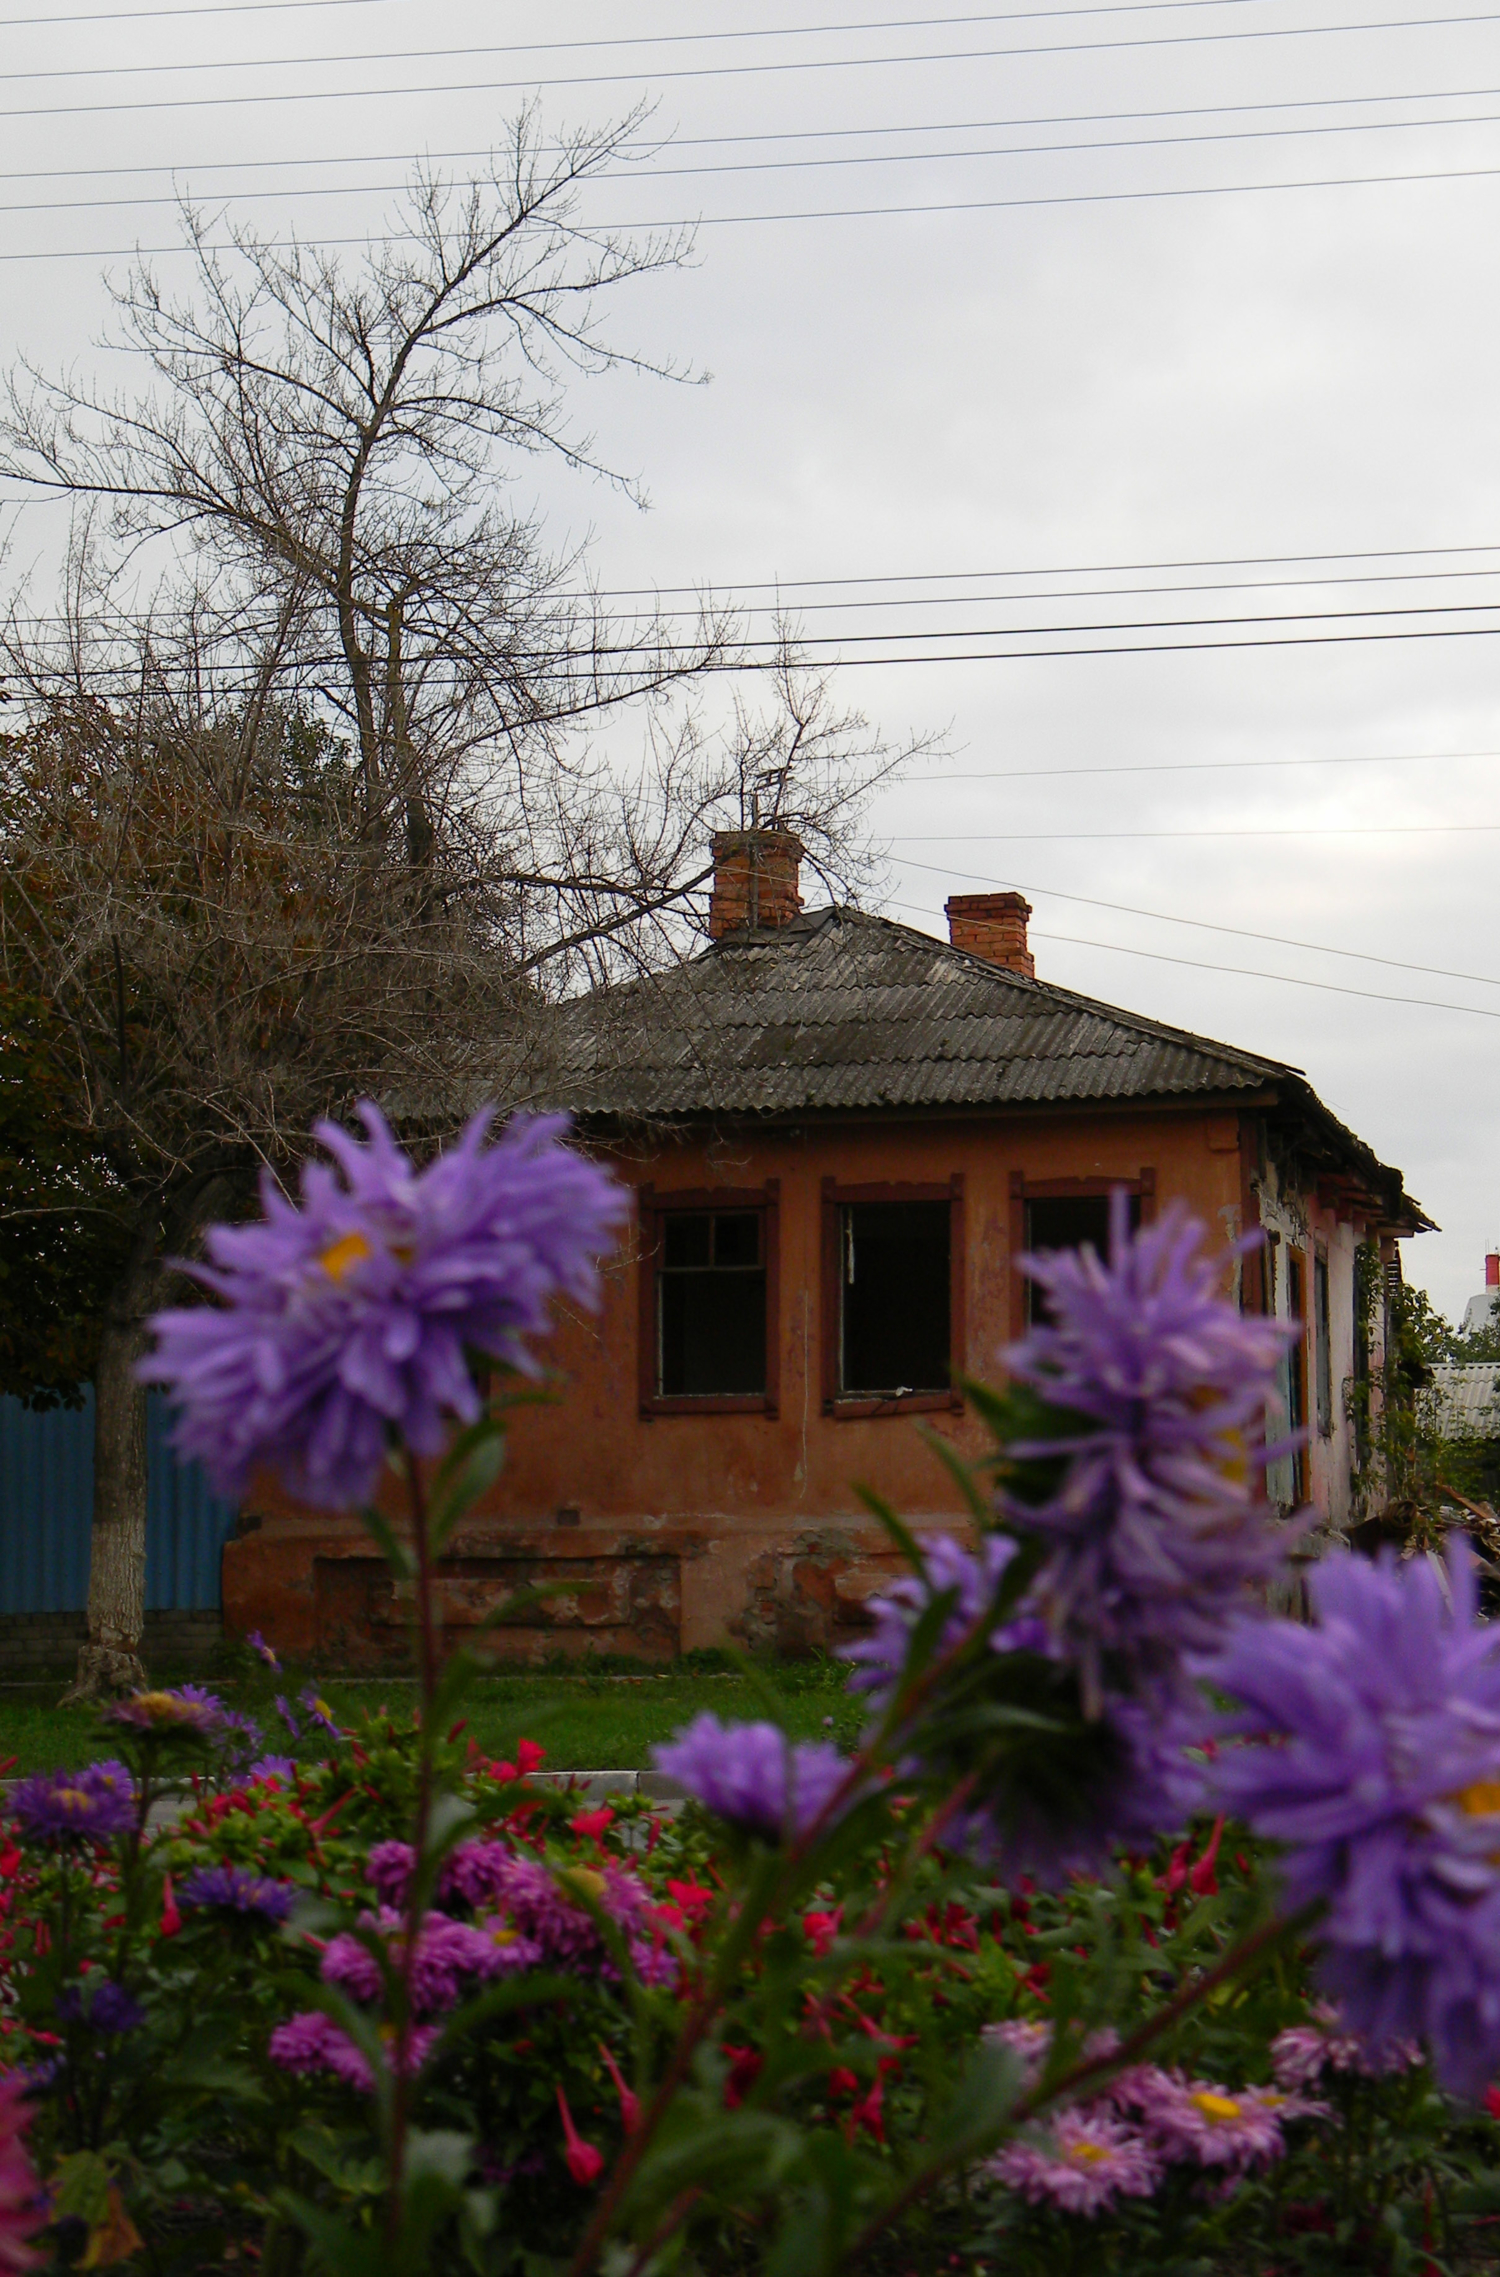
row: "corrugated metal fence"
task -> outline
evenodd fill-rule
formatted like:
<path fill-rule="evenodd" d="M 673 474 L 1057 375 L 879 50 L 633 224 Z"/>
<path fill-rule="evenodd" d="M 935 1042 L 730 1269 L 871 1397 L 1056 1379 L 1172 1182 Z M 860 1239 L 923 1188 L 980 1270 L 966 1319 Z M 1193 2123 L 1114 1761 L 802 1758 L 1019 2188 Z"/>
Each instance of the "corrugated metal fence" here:
<path fill-rule="evenodd" d="M 13 1398 L 0 1399 L 0 1614 L 81 1611 L 86 1607 L 93 1480 L 93 1403 L 91 1390 L 83 1410 L 30 1411 Z M 148 1610 L 212 1610 L 220 1605 L 220 1552 L 236 1517 L 235 1507 L 214 1496 L 199 1466 L 178 1463 L 169 1445 L 170 1415 L 161 1396 L 152 1394 L 148 1402 L 148 1502 L 146 1604 Z"/>

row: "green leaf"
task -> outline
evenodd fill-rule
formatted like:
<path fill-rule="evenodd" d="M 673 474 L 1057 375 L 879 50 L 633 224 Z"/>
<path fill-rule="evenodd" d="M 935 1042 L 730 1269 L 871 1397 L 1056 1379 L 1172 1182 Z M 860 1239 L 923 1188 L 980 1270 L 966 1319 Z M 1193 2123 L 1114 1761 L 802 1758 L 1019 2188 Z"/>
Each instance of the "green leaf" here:
<path fill-rule="evenodd" d="M 54 2218 L 77 2218 L 93 2229 L 106 2220 L 111 2176 L 105 2160 L 93 2151 L 79 2151 L 64 2159 L 57 2169 L 52 2181 L 52 2203 Z"/>
<path fill-rule="evenodd" d="M 925 1582 L 927 1577 L 925 1556 L 917 1539 L 889 1503 L 873 1489 L 858 1482 L 854 1491 L 909 1561 L 915 1574 Z"/>
<path fill-rule="evenodd" d="M 415 1574 L 414 1560 L 408 1545 L 398 1537 L 389 1521 L 374 1506 L 367 1506 L 360 1513 L 362 1523 L 377 1545 L 397 1578 L 401 1580 L 410 1580 Z"/>

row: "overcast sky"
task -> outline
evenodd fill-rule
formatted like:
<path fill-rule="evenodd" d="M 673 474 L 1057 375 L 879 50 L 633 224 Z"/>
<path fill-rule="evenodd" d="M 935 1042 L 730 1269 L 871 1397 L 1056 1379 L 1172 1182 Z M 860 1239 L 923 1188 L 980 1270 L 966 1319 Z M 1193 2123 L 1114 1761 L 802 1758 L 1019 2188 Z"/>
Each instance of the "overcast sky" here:
<path fill-rule="evenodd" d="M 380 221 L 410 159 L 428 153 L 463 174 L 532 84 L 558 128 L 605 121 L 646 95 L 671 148 L 599 202 L 621 220 L 702 219 L 694 266 L 639 288 L 615 317 L 619 335 L 712 373 L 703 387 L 614 378 L 579 400 L 605 458 L 645 482 L 650 512 L 573 478 L 527 470 L 559 533 L 594 531 L 603 586 L 715 587 L 763 603 L 777 584 L 808 630 L 842 645 L 841 692 L 897 735 L 945 729 L 947 753 L 880 797 L 873 824 L 891 849 L 889 914 L 940 932 L 947 894 L 1017 883 L 1031 897 L 1038 972 L 1106 1000 L 1302 1066 L 1326 1102 L 1404 1176 L 1443 1230 L 1406 1245 L 1407 1274 L 1457 1313 L 1500 1239 L 1500 963 L 1492 882 L 1500 844 L 1500 466 L 1496 427 L 1500 12 L 1455 22 L 1374 0 L 1155 0 L 1154 6 L 990 10 L 757 0 L 527 6 L 496 0 L 357 0 L 96 15 L 11 0 L 4 41 L 0 327 L 8 354 L 104 370 L 102 253 L 173 243 L 172 184 L 305 235 L 358 236 Z M 50 511 L 10 519 L 13 568 L 46 556 Z"/>

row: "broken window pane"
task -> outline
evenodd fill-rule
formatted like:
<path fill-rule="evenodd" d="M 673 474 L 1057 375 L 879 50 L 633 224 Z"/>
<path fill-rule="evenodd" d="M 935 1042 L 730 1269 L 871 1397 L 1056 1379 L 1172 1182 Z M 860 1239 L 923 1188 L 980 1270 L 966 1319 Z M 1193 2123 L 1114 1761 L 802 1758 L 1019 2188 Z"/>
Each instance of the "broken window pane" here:
<path fill-rule="evenodd" d="M 1108 1259 L 1110 1201 L 1108 1195 L 1037 1197 L 1026 1201 L 1026 1250 L 1045 1252 L 1091 1245 L 1102 1259 Z M 1028 1281 L 1026 1291 L 1026 1316 L 1029 1322 L 1046 1319 L 1045 1294 L 1037 1284 Z M 1140 1195 L 1130 1195 L 1130 1224 L 1133 1232 L 1140 1226 Z"/>
<path fill-rule="evenodd" d="M 659 1396 L 755 1396 L 766 1390 L 766 1278 L 762 1239 L 763 1213 L 752 1211 L 671 1211 L 663 1218 L 662 1260 L 657 1277 L 658 1388 Z"/>
<path fill-rule="evenodd" d="M 947 1201 L 852 1204 L 841 1210 L 841 1393 L 868 1396 L 948 1390 L 950 1381 L 950 1205 Z"/>

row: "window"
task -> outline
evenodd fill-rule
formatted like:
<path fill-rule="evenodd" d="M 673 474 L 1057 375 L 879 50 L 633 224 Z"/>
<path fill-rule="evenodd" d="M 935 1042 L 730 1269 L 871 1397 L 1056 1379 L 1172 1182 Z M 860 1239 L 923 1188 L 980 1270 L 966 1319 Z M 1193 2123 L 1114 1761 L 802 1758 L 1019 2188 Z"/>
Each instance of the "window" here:
<path fill-rule="evenodd" d="M 1064 1250 L 1091 1244 L 1102 1258 L 1108 1255 L 1111 1194 L 1122 1188 L 1128 1196 L 1131 1230 L 1155 1218 L 1156 1171 L 1149 1166 L 1132 1175 L 1030 1180 L 1022 1170 L 1010 1173 L 1009 1247 L 1012 1261 L 1024 1253 Z M 1045 1297 L 1041 1288 L 1011 1264 L 1010 1279 L 1010 1319 L 1012 1335 L 1019 1338 L 1032 1323 L 1045 1317 Z"/>
<path fill-rule="evenodd" d="M 955 1178 L 947 1186 L 840 1188 L 826 1180 L 824 1265 L 825 1413 L 849 1416 L 956 1405 L 951 1379 L 962 1350 L 962 1182 Z"/>
<path fill-rule="evenodd" d="M 761 1251 L 761 1214 L 757 1211 L 673 1211 L 664 1214 L 658 1285 L 658 1392 L 660 1396 L 763 1395 L 765 1388 L 765 1271 Z"/>
<path fill-rule="evenodd" d="M 1321 1436 L 1330 1436 L 1332 1429 L 1332 1386 L 1329 1266 L 1326 1254 L 1315 1255 L 1313 1279 L 1314 1319 L 1315 1395 L 1317 1429 Z"/>
<path fill-rule="evenodd" d="M 1291 1435 L 1303 1434 L 1307 1420 L 1306 1287 L 1305 1259 L 1299 1250 L 1288 1247 L 1286 1253 L 1287 1316 L 1303 1331 L 1298 1342 L 1289 1348 L 1285 1360 L 1288 1425 Z M 1294 1496 L 1299 1503 L 1307 1494 L 1307 1472 L 1306 1449 L 1302 1445 L 1292 1456 Z"/>
<path fill-rule="evenodd" d="M 748 1410 L 775 1414 L 777 1209 L 774 1181 L 763 1190 L 658 1195 L 649 1187 L 641 1193 L 641 1404 L 643 1415 Z"/>
<path fill-rule="evenodd" d="M 1107 1193 L 1068 1196 L 1038 1196 L 1025 1200 L 1026 1246 L 1027 1252 L 1048 1252 L 1091 1245 L 1102 1259 L 1108 1259 L 1110 1199 Z M 1026 1281 L 1026 1307 L 1028 1323 L 1045 1317 L 1045 1293 L 1037 1283 Z M 1137 1191 L 1130 1194 L 1130 1223 L 1133 1232 L 1141 1221 L 1141 1194 Z"/>

